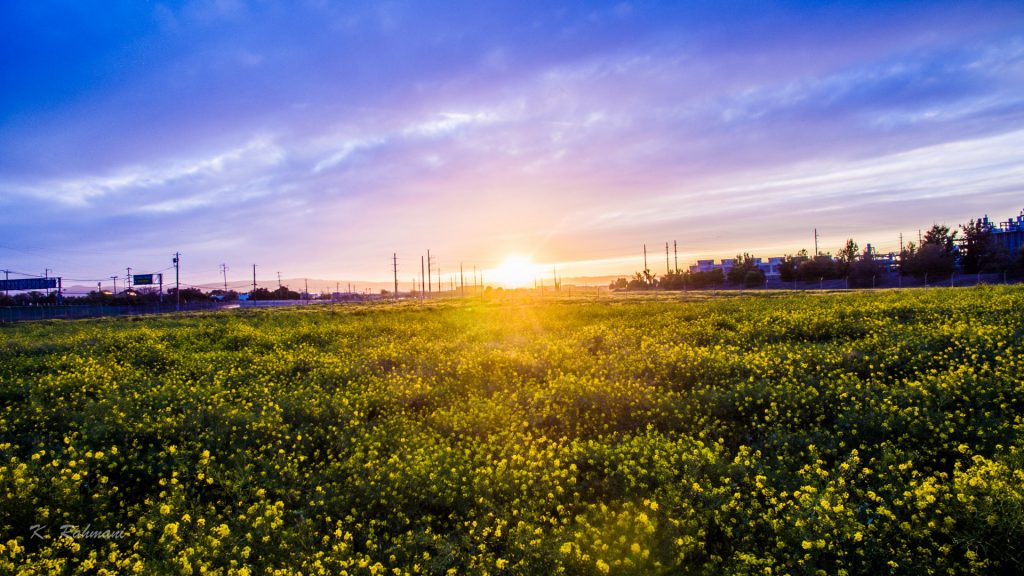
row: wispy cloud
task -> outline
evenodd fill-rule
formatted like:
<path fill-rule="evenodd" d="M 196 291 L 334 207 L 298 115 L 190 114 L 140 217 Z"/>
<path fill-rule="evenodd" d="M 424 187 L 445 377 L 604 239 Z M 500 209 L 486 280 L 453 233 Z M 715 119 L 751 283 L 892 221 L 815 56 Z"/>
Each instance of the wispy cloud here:
<path fill-rule="evenodd" d="M 244 3 L 228 1 L 153 6 L 131 3 L 69 19 L 47 5 L 22 4 L 0 7 L 0 53 L 20 55 L 0 69 L 0 83 L 20 88 L 0 94 L 0 218 L 13 233 L 29 233 L 28 225 L 55 228 L 64 244 L 115 229 L 151 249 L 223 250 L 199 270 L 236 257 L 326 268 L 305 273 L 378 276 L 387 255 L 432 250 L 468 261 L 500 260 L 500 251 L 534 252 L 538 258 L 611 267 L 648 237 L 676 237 L 706 254 L 729 242 L 777 246 L 794 244 L 801 217 L 827 219 L 833 229 L 872 229 L 992 205 L 991 211 L 1009 210 L 1024 157 L 1024 6 L 1010 2 L 877 6 L 841 2 L 812 10 L 774 5 L 739 12 L 722 4 L 593 2 L 575 7 L 512 2 L 443 11 L 431 4 Z M 716 230 L 714 222 L 741 223 L 742 232 Z M 39 22 L 47 22 L 47 45 L 40 44 Z"/>
<path fill-rule="evenodd" d="M 81 208 L 104 197 L 131 194 L 139 196 L 133 200 L 145 204 L 150 196 L 163 194 L 163 189 L 187 183 L 193 186 L 201 186 L 216 178 L 237 178 L 244 172 L 263 170 L 280 164 L 285 155 L 284 151 L 265 138 L 259 138 L 241 146 L 203 157 L 168 162 L 153 167 L 145 166 L 126 167 L 106 175 L 86 176 L 34 183 L 9 183 L 3 186 L 14 193 L 39 200 L 54 201 L 67 206 Z M 157 201 L 153 206 L 163 206 L 159 211 L 172 211 L 170 207 L 184 208 L 199 204 L 178 199 Z"/>

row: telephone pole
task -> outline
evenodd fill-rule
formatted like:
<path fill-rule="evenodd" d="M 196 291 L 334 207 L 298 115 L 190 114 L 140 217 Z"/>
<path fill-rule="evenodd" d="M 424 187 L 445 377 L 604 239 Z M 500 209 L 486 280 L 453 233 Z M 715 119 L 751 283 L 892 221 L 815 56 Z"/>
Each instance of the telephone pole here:
<path fill-rule="evenodd" d="M 226 293 L 228 289 L 227 288 L 226 271 L 227 273 L 228 268 L 226 264 L 222 263 L 220 266 L 223 275 L 223 279 L 224 291 Z"/>
<path fill-rule="evenodd" d="M 281 276 L 281 274 L 278 270 L 277 274 L 279 289 L 283 288 L 282 287 Z"/>
<path fill-rule="evenodd" d="M 112 279 L 113 283 L 113 294 L 116 299 L 117 292 L 117 288 L 116 283 L 117 275 L 109 277 Z"/>
<path fill-rule="evenodd" d="M 648 270 L 647 257 L 646 244 L 643 245 L 644 259 L 644 272 L 646 273 Z"/>
<path fill-rule="evenodd" d="M 429 249 L 427 251 L 427 274 L 426 278 L 427 282 L 427 293 L 431 292 L 432 286 L 431 276 L 432 262 Z"/>
<path fill-rule="evenodd" d="M 180 253 L 176 252 L 173 261 L 175 272 L 176 307 L 176 311 L 180 311 Z"/>
<path fill-rule="evenodd" d="M 126 281 L 127 287 L 126 285 L 126 290 L 131 288 L 132 286 L 132 280 L 131 267 L 127 267 L 126 269 L 127 273 Z"/>
<path fill-rule="evenodd" d="M 666 274 L 670 274 L 671 272 L 670 266 L 669 251 L 669 246 L 667 242 L 666 242 L 665 246 L 666 250 Z"/>
<path fill-rule="evenodd" d="M 256 292 L 256 266 L 254 263 L 252 266 L 252 293 L 255 294 Z"/>
<path fill-rule="evenodd" d="M 393 262 L 394 284 L 394 299 L 398 299 L 398 291 L 397 268 L 397 253 L 393 253 Z"/>
<path fill-rule="evenodd" d="M 814 232 L 814 243 L 815 249 L 814 256 L 817 257 L 819 253 L 818 248 L 818 241 L 819 235 L 817 230 L 815 227 Z"/>
<path fill-rule="evenodd" d="M 673 242 L 673 250 L 674 256 L 675 270 L 677 274 L 679 273 L 678 260 L 678 256 L 677 243 L 674 239 Z"/>

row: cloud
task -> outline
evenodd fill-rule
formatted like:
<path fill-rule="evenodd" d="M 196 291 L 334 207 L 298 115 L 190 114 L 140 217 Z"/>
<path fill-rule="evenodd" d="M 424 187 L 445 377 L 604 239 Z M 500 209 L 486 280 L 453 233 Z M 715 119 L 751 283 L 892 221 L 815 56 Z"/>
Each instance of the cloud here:
<path fill-rule="evenodd" d="M 205 157 L 166 162 L 154 167 L 142 166 L 124 168 L 107 175 L 86 176 L 26 184 L 10 183 L 3 186 L 13 193 L 45 201 L 54 201 L 65 206 L 81 208 L 106 197 L 128 194 L 141 194 L 143 199 L 149 194 L 160 194 L 163 189 L 188 183 L 194 186 L 200 186 L 211 179 L 240 176 L 240 172 L 264 169 L 280 164 L 284 157 L 284 151 L 265 138 L 259 138 L 240 146 Z M 167 207 L 175 206 L 188 207 L 188 202 L 163 200 L 156 204 Z"/>

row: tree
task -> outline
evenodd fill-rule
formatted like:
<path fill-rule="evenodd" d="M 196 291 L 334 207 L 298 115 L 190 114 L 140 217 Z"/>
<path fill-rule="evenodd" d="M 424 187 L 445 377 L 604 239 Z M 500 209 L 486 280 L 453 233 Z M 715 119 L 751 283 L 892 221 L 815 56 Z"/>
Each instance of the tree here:
<path fill-rule="evenodd" d="M 951 232 L 947 226 L 936 224 L 925 234 L 921 246 L 917 247 L 911 242 L 901 254 L 901 274 L 927 278 L 938 278 L 950 276 L 954 272 L 956 252 L 955 248 L 956 236 L 956 231 Z"/>
<path fill-rule="evenodd" d="M 686 274 L 686 284 L 695 288 L 705 288 L 709 286 L 715 286 L 724 283 L 725 277 L 721 268 L 716 268 L 712 270 L 704 272 L 691 272 Z"/>
<path fill-rule="evenodd" d="M 677 271 L 673 271 L 662 276 L 658 284 L 660 288 L 668 290 L 680 290 L 684 288 L 684 275 Z"/>
<path fill-rule="evenodd" d="M 281 286 L 276 290 L 271 293 L 273 299 L 280 300 L 296 300 L 300 299 L 300 295 L 298 292 L 290 290 L 287 286 Z"/>
<path fill-rule="evenodd" d="M 1005 248 L 999 242 L 995 236 L 992 225 L 990 223 L 972 219 L 967 225 L 961 225 L 962 232 L 960 258 L 962 272 L 970 274 L 998 271 L 1007 267 L 1011 259 Z"/>
<path fill-rule="evenodd" d="M 258 288 L 250 293 L 250 300 L 271 300 L 274 298 L 272 293 L 266 288 Z"/>
<path fill-rule="evenodd" d="M 957 231 L 951 231 L 947 226 L 935 224 L 925 233 L 922 245 L 922 249 L 926 246 L 930 245 L 939 246 L 944 254 L 950 257 L 954 255 Z"/>
<path fill-rule="evenodd" d="M 808 260 L 808 254 L 806 249 L 802 249 L 795 255 L 786 255 L 779 267 L 780 279 L 785 282 L 795 282 L 798 278 L 798 270 L 800 263 Z"/>
<path fill-rule="evenodd" d="M 748 274 L 759 269 L 758 263 L 754 257 L 748 253 L 736 256 L 735 263 L 729 271 L 727 276 L 730 282 L 734 284 L 746 284 Z M 763 281 L 763 271 L 761 275 Z"/>
<path fill-rule="evenodd" d="M 849 277 L 850 265 L 858 259 L 859 248 L 856 242 L 851 238 L 846 241 L 846 245 L 838 251 L 836 257 L 837 260 L 835 265 L 836 271 L 836 275 L 840 277 Z"/>
<path fill-rule="evenodd" d="M 188 302 L 203 301 L 207 301 L 208 299 L 207 295 L 197 288 L 185 288 L 180 290 L 180 301 L 184 303 Z M 173 302 L 178 298 L 178 294 L 176 288 L 170 288 L 167 293 L 169 301 Z"/>
<path fill-rule="evenodd" d="M 621 277 L 610 283 L 609 288 L 612 290 L 623 290 L 627 289 L 628 285 L 628 281 L 623 277 Z"/>
<path fill-rule="evenodd" d="M 827 254 L 819 254 L 813 258 L 803 262 L 801 262 L 797 270 L 797 278 L 804 281 L 817 281 L 820 279 L 833 279 L 838 277 L 835 262 L 831 256 Z"/>
<path fill-rule="evenodd" d="M 848 264 L 848 273 L 847 278 L 851 287 L 874 287 L 877 277 L 881 275 L 883 271 L 881 264 L 875 258 L 875 253 L 866 249 L 858 259 Z"/>

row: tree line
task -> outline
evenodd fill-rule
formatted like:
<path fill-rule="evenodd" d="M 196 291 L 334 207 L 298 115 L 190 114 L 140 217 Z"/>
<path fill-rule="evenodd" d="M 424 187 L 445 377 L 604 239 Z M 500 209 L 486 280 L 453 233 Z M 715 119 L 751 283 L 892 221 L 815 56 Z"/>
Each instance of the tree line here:
<path fill-rule="evenodd" d="M 894 262 L 884 262 L 875 249 L 862 250 L 852 238 L 834 255 L 829 252 L 820 252 L 812 256 L 805 250 L 785 256 L 779 266 L 779 279 L 784 282 L 820 282 L 826 280 L 846 279 L 850 287 L 872 287 L 878 279 L 887 274 L 887 265 L 891 265 L 897 274 L 927 281 L 948 278 L 957 271 L 964 274 L 1002 273 L 1018 277 L 1024 270 L 1024 250 L 1012 255 L 999 240 L 991 223 L 973 219 L 956 230 L 951 230 L 948 226 L 935 224 L 923 235 L 919 244 L 911 242 L 904 246 Z M 630 278 L 620 277 L 609 285 L 615 290 L 662 289 L 666 290 L 699 289 L 729 286 L 751 288 L 765 285 L 766 274 L 748 252 L 736 256 L 733 267 L 726 272 L 719 268 L 708 271 L 671 271 L 659 277 L 648 270 L 637 272 Z"/>

